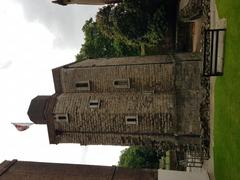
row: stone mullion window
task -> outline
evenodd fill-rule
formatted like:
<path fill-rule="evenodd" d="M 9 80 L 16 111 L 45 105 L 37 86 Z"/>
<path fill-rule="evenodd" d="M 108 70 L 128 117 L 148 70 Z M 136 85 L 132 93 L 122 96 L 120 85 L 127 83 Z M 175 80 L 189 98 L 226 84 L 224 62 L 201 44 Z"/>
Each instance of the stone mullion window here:
<path fill-rule="evenodd" d="M 125 120 L 127 125 L 138 125 L 138 116 L 136 115 L 134 116 L 125 116 Z"/>
<path fill-rule="evenodd" d="M 117 79 L 113 81 L 113 86 L 116 88 L 130 88 L 130 79 Z"/>

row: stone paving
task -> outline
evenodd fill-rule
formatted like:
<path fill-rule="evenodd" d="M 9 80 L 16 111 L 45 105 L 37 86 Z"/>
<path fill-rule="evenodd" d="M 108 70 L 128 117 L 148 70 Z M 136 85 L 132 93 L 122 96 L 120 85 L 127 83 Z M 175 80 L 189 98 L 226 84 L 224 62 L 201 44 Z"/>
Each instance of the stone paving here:
<path fill-rule="evenodd" d="M 216 78 L 214 77 L 212 77 L 210 81 L 211 86 L 210 93 L 210 98 L 211 96 L 210 103 L 210 120 L 209 124 L 210 130 L 210 159 L 207 161 L 205 161 L 203 166 L 206 170 L 207 169 L 209 176 L 211 180 L 215 180 L 214 171 L 214 155 L 213 151 L 214 145 L 214 132 L 213 134 L 214 128 L 214 100 L 215 82 Z M 213 29 L 227 28 L 227 23 L 226 19 L 219 19 L 215 0 L 211 0 L 210 3 L 210 28 Z M 221 41 L 222 45 L 223 47 L 224 42 L 225 41 Z M 223 50 L 223 48 L 218 48 L 221 50 Z M 223 54 L 222 52 L 221 54 Z"/>
<path fill-rule="evenodd" d="M 202 14 L 200 18 L 192 20 L 189 19 L 189 21 L 194 23 L 193 36 L 193 51 L 195 52 L 199 52 L 203 53 L 204 41 L 203 36 L 205 28 L 206 29 L 210 29 L 208 28 L 215 29 L 226 28 L 227 24 L 225 19 L 219 19 L 215 0 L 202 0 Z M 203 111 L 202 114 L 205 114 L 203 118 L 203 119 L 207 120 L 210 132 L 209 136 L 210 140 L 209 154 L 210 158 L 209 159 L 204 161 L 203 168 L 207 170 L 209 177 L 211 180 L 215 180 L 214 171 L 214 156 L 213 152 L 214 142 L 213 130 L 214 126 L 214 95 L 215 77 L 207 78 L 203 77 L 202 80 L 202 84 L 208 92 L 203 104 L 205 108 L 210 109 L 210 114 L 207 113 Z M 187 7 L 189 2 L 195 0 L 181 0 L 179 5 L 180 7 L 180 12 Z M 219 46 L 219 51 L 223 51 L 224 42 L 224 38 L 220 37 Z M 218 58 L 223 59 L 223 52 L 219 52 L 220 56 L 222 55 L 222 57 L 218 57 Z M 207 40 L 210 41 L 210 36 L 211 35 L 207 36 Z M 186 11 L 183 12 L 186 13 Z"/>
<path fill-rule="evenodd" d="M 192 34 L 192 48 L 193 52 L 198 52 L 203 55 L 202 51 L 203 47 L 203 43 L 202 39 L 204 32 L 205 28 L 209 28 L 210 20 L 209 14 L 210 10 L 210 4 L 209 0 L 202 0 L 201 2 L 198 0 L 183 0 L 181 1 L 180 2 L 180 7 L 179 11 L 180 15 L 180 19 L 185 22 L 189 22 L 193 25 Z M 211 78 L 202 76 L 201 79 L 202 97 L 200 107 L 200 116 L 202 131 L 202 158 L 204 159 L 208 159 L 210 155 L 209 152 L 210 138 L 209 127 L 208 123 L 210 119 L 210 79 Z M 194 6 L 194 9 L 200 9 L 193 13 L 191 8 L 190 7 Z M 194 17 L 197 13 L 202 13 Z M 201 169 L 197 169 L 200 170 L 201 172 Z"/>

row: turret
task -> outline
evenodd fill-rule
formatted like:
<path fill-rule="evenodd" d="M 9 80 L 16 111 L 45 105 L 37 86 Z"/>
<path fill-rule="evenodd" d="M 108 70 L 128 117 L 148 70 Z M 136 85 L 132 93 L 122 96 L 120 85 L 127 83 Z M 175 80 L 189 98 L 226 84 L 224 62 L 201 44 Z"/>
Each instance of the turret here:
<path fill-rule="evenodd" d="M 50 96 L 38 96 L 33 99 L 32 100 L 29 107 L 28 111 L 28 115 L 31 121 L 36 124 L 46 124 L 47 122 L 46 118 L 45 113 L 47 107 L 48 101 L 49 103 Z"/>

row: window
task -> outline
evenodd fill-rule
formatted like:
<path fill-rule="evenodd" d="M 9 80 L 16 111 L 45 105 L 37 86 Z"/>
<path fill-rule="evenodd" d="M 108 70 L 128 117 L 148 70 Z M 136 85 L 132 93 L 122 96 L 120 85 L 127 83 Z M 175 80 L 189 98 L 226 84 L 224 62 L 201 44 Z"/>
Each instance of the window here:
<path fill-rule="evenodd" d="M 128 125 L 137 125 L 138 123 L 138 116 L 126 116 L 125 118 L 127 126 Z"/>
<path fill-rule="evenodd" d="M 76 83 L 75 86 L 77 89 L 78 90 L 86 91 L 90 91 L 90 81 L 89 80 L 87 81 L 81 81 Z"/>
<path fill-rule="evenodd" d="M 142 94 L 146 95 L 150 95 L 155 93 L 154 90 L 146 90 L 142 92 L 144 93 Z"/>
<path fill-rule="evenodd" d="M 68 122 L 68 114 L 55 114 L 55 118 L 57 122 Z"/>
<path fill-rule="evenodd" d="M 130 79 L 118 79 L 113 81 L 113 86 L 116 88 L 130 88 Z"/>
<path fill-rule="evenodd" d="M 89 107 L 92 108 L 100 108 L 100 100 L 90 100 L 89 103 Z"/>

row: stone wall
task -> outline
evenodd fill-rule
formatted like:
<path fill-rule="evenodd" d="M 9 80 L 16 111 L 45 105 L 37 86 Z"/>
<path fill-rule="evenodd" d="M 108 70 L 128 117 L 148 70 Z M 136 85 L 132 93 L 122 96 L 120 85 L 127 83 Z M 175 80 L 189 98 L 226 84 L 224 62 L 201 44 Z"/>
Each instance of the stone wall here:
<path fill-rule="evenodd" d="M 174 104 L 175 97 L 170 93 L 166 93 L 158 95 L 147 95 L 128 93 L 129 94 L 119 93 L 112 94 L 104 93 L 99 94 L 87 93 L 82 94 L 74 93 L 67 93 L 59 96 L 53 113 L 58 114 L 64 113 L 69 115 L 69 122 L 55 122 L 56 129 L 60 129 L 68 131 L 95 132 L 103 132 L 144 133 L 171 133 L 175 132 L 174 126 L 176 119 L 174 123 Z M 138 125 L 127 125 L 126 123 L 125 116 L 131 116 L 133 115 L 138 116 Z M 99 108 L 89 108 L 89 99 L 100 100 L 101 104 Z"/>
<path fill-rule="evenodd" d="M 73 68 L 68 68 L 62 69 L 62 75 L 61 73 L 62 80 L 63 92 L 71 93 L 76 92 L 81 92 L 75 87 L 75 83 L 82 81 L 90 81 L 91 88 L 90 92 L 98 93 L 109 92 L 124 92 L 129 93 L 134 92 L 153 91 L 158 94 L 158 93 L 165 92 L 174 91 L 174 68 L 173 64 L 138 64 L 132 65 L 108 66 L 95 67 Z M 130 88 L 115 88 L 113 85 L 114 80 L 118 80 L 119 79 L 130 79 Z"/>
<path fill-rule="evenodd" d="M 200 116 L 199 112 L 200 106 L 201 90 L 200 86 L 201 64 L 197 55 L 185 53 L 187 54 L 177 54 L 173 56 L 166 55 L 162 56 L 121 58 L 109 60 L 105 59 L 95 60 L 89 60 L 72 64 L 61 69 L 61 78 L 63 93 L 59 95 L 53 112 L 55 114 L 68 114 L 68 122 L 64 122 L 54 121 L 54 127 L 57 132 L 56 143 L 102 144 L 121 145 L 155 145 L 168 142 L 173 145 L 178 144 L 200 144 Z M 112 82 L 116 79 L 130 79 L 130 88 L 115 88 Z M 90 91 L 78 91 L 74 84 L 80 81 L 91 81 L 91 87 Z M 126 124 L 125 116 L 138 116 L 138 124 Z M 102 103 L 99 108 L 89 108 L 89 100 L 97 100 Z M 147 94 L 143 91 L 150 91 L 155 93 Z"/>
<path fill-rule="evenodd" d="M 184 145 L 193 144 L 199 144 L 200 140 L 200 105 L 204 95 L 200 80 L 201 74 L 201 62 L 198 54 L 188 53 L 183 53 L 179 54 L 143 57 L 135 57 L 89 60 L 70 64 L 54 69 L 53 72 L 56 93 L 52 95 L 44 111 L 47 122 L 50 143 L 78 143 L 87 145 L 92 144 L 119 145 L 137 145 L 166 146 Z M 130 85 L 124 88 L 117 88 L 113 84 L 114 80 L 129 79 Z M 75 84 L 82 81 L 90 82 L 91 86 L 88 90 L 79 90 Z M 132 124 L 127 123 L 126 116 L 135 116 L 137 120 Z M 101 104 L 93 109 L 89 103 L 94 100 Z M 64 121 L 59 120 L 58 117 L 63 115 L 68 118 Z"/>
<path fill-rule="evenodd" d="M 176 65 L 176 73 L 175 77 L 176 77 L 175 83 L 176 87 L 176 110 L 178 122 L 178 133 L 181 134 L 200 134 L 200 103 L 202 95 L 201 82 L 200 77 L 201 79 L 201 61 L 187 61 L 185 62 L 177 62 Z"/>
<path fill-rule="evenodd" d="M 82 145 L 90 145 L 88 144 L 95 145 L 110 145 L 131 146 L 136 145 L 154 147 L 162 148 L 163 150 L 167 150 L 171 149 L 175 150 L 176 146 L 187 145 L 195 145 L 199 147 L 201 143 L 201 139 L 197 136 L 182 136 L 166 135 L 162 135 L 155 133 L 138 133 L 140 134 L 134 133 L 108 133 L 100 132 L 102 133 L 83 132 L 85 133 L 77 132 L 63 132 L 61 135 L 57 136 L 56 141 L 59 143 L 78 143 Z"/>

